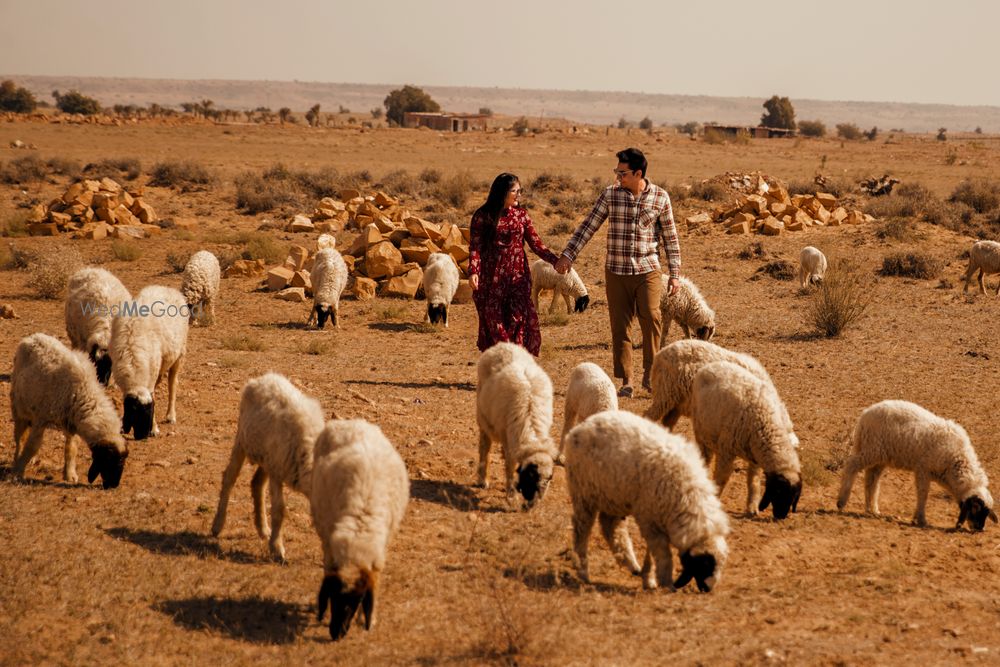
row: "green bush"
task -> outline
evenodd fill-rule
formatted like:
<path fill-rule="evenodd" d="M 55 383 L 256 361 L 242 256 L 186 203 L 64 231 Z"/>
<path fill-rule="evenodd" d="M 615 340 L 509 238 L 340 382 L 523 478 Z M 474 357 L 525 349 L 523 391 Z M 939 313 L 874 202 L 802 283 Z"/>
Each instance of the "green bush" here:
<path fill-rule="evenodd" d="M 798 122 L 798 130 L 801 135 L 808 137 L 823 137 L 826 135 L 827 129 L 824 123 L 818 120 L 804 120 Z"/>
<path fill-rule="evenodd" d="M 62 112 L 71 114 L 94 115 L 101 112 L 101 108 L 99 102 L 95 99 L 84 95 L 75 90 L 72 90 L 65 94 L 60 94 L 59 90 L 54 90 L 52 95 L 56 102 L 57 108 Z"/>
<path fill-rule="evenodd" d="M 405 112 L 435 112 L 440 111 L 440 106 L 425 92 L 421 88 L 406 84 L 403 88 L 391 91 L 384 101 L 387 119 L 402 125 Z"/>
<path fill-rule="evenodd" d="M 23 87 L 18 87 L 13 80 L 5 80 L 0 85 L 0 111 L 20 113 L 30 113 L 34 111 L 37 106 L 37 102 L 34 96 L 30 91 Z"/>

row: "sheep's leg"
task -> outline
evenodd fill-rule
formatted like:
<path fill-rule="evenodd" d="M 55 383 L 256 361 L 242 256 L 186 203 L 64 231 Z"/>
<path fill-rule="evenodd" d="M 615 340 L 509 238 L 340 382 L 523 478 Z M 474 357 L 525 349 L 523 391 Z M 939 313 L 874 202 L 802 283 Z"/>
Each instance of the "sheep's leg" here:
<path fill-rule="evenodd" d="M 760 478 L 759 475 L 761 468 L 755 464 L 749 463 L 746 471 L 747 477 L 747 506 L 746 511 L 749 516 L 756 516 L 759 512 L 759 506 L 761 498 Z"/>
<path fill-rule="evenodd" d="M 865 479 L 866 501 L 866 508 L 868 512 L 876 516 L 880 515 L 878 503 L 881 476 L 885 466 L 876 465 L 866 470 Z"/>
<path fill-rule="evenodd" d="M 264 504 L 264 487 L 268 480 L 268 476 L 266 472 L 262 467 L 258 467 L 253 476 L 251 482 L 251 494 L 253 502 L 255 526 L 259 535 L 262 539 L 268 539 L 270 536 L 270 530 L 268 524 L 267 510 Z"/>
<path fill-rule="evenodd" d="M 217 537 L 221 532 L 225 524 L 227 509 L 232 489 L 238 477 L 246 458 L 243 448 L 237 444 L 233 448 L 228 465 L 223 473 L 219 500 L 216 514 L 211 529 L 212 535 Z"/>
<path fill-rule="evenodd" d="M 984 269 L 980 268 L 978 276 L 978 281 L 979 289 L 980 293 L 985 295 L 986 293 L 984 278 L 986 273 Z"/>
<path fill-rule="evenodd" d="M 998 281 L 995 297 L 1000 296 L 1000 281 Z"/>
<path fill-rule="evenodd" d="M 511 508 L 515 508 L 515 499 L 517 491 L 516 467 L 513 461 L 508 461 L 505 451 L 504 461 L 506 501 Z"/>
<path fill-rule="evenodd" d="M 564 416 L 564 421 L 560 439 L 559 450 L 557 459 L 557 463 L 565 465 L 565 457 L 564 453 L 566 436 L 568 432 L 572 427 L 575 424 L 576 418 L 575 410 L 567 406 Z"/>
<path fill-rule="evenodd" d="M 564 292 L 562 296 L 565 303 L 566 309 L 567 314 L 572 314 L 574 310 L 574 304 L 572 299 L 568 292 Z"/>
<path fill-rule="evenodd" d="M 663 349 L 667 345 L 668 334 L 672 323 L 672 319 L 665 309 L 661 309 L 662 334 L 661 335 L 659 349 Z"/>
<path fill-rule="evenodd" d="M 842 511 L 848 502 L 855 479 L 858 474 L 863 467 L 859 457 L 855 455 L 848 458 L 845 464 L 842 480 L 837 502 L 837 508 Z"/>
<path fill-rule="evenodd" d="M 18 458 L 21 448 L 21 441 L 25 431 L 29 425 L 27 421 L 15 420 L 14 427 L 14 461 Z"/>
<path fill-rule="evenodd" d="M 802 289 L 805 289 L 807 285 L 807 273 L 804 268 L 805 267 L 800 267 L 799 276 L 800 285 Z"/>
<path fill-rule="evenodd" d="M 76 468 L 77 442 L 77 438 L 73 434 L 67 433 L 64 445 L 64 480 L 68 483 L 76 484 L 79 480 Z"/>
<path fill-rule="evenodd" d="M 479 454 L 479 462 L 477 474 L 477 485 L 483 488 L 489 488 L 487 477 L 487 470 L 490 450 L 491 448 L 491 441 L 487 433 L 480 427 Z"/>
<path fill-rule="evenodd" d="M 548 313 L 551 314 L 555 312 L 558 300 L 559 300 L 560 292 L 558 289 L 553 289 L 552 300 L 549 306 Z"/>
<path fill-rule="evenodd" d="M 669 540 L 663 532 L 651 524 L 640 524 L 640 530 L 647 545 L 646 561 L 642 567 L 643 587 L 651 590 L 660 587 L 673 591 L 672 578 L 672 557 Z M 655 562 L 655 579 L 650 565 Z"/>
<path fill-rule="evenodd" d="M 588 544 L 591 531 L 597 514 L 589 508 L 584 507 L 580 504 L 574 503 L 573 521 L 574 539 L 574 551 L 576 556 L 578 576 L 585 583 L 590 583 L 588 563 Z"/>
<path fill-rule="evenodd" d="M 714 475 L 714 480 L 718 488 L 718 493 L 720 497 L 733 471 L 734 462 L 734 458 L 730 456 L 719 454 L 716 459 Z"/>
<path fill-rule="evenodd" d="M 913 519 L 914 525 L 924 527 L 927 525 L 926 516 L 926 505 L 930 488 L 931 479 L 926 472 L 920 471 L 915 472 L 915 480 L 917 501 L 916 510 Z"/>
<path fill-rule="evenodd" d="M 641 569 L 634 552 L 633 544 L 624 517 L 617 517 L 608 515 L 602 512 L 598 516 L 604 538 L 612 552 L 616 557 L 619 563 L 629 569 L 632 574 L 639 574 Z"/>
<path fill-rule="evenodd" d="M 532 284 L 531 298 L 533 305 L 537 313 L 539 306 L 539 294 L 541 290 L 540 286 L 536 282 Z"/>
<path fill-rule="evenodd" d="M 969 266 L 963 277 L 964 285 L 963 292 L 967 292 L 970 285 L 973 276 L 977 267 L 971 260 Z"/>
<path fill-rule="evenodd" d="M 210 299 L 206 301 L 207 320 L 207 324 L 215 324 L 215 307 L 214 299 Z"/>
<path fill-rule="evenodd" d="M 44 427 L 35 425 L 31 427 L 30 432 L 24 447 L 20 452 L 18 457 L 14 460 L 14 467 L 13 471 L 16 477 L 23 479 L 26 467 L 38 452 L 43 442 Z"/>
<path fill-rule="evenodd" d="M 165 419 L 165 423 L 176 423 L 176 391 L 177 381 L 181 364 L 181 359 L 179 359 L 169 368 L 167 377 L 168 385 L 168 411 Z"/>
<path fill-rule="evenodd" d="M 285 551 L 281 534 L 282 526 L 285 514 L 285 506 L 282 481 L 272 476 L 269 481 L 271 506 L 271 534 L 269 546 L 272 558 L 281 563 L 286 563 Z"/>

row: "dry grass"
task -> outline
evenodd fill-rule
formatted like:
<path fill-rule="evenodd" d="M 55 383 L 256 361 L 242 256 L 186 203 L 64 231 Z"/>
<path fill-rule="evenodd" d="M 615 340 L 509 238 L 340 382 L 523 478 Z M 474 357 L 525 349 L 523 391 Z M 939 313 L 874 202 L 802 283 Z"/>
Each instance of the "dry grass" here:
<path fill-rule="evenodd" d="M 70 276 L 86 264 L 78 249 L 72 246 L 60 246 L 58 247 L 47 247 L 36 256 L 28 268 L 31 274 L 31 285 L 35 293 L 42 299 L 57 300 L 63 297 Z"/>
<path fill-rule="evenodd" d="M 475 179 L 467 172 L 460 172 L 437 183 L 431 192 L 432 196 L 442 203 L 455 209 L 463 210 L 470 195 L 477 186 Z"/>
<path fill-rule="evenodd" d="M 847 260 L 841 260 L 829 269 L 814 296 L 809 308 L 807 317 L 817 332 L 828 337 L 839 336 L 844 330 L 855 323 L 866 311 L 872 300 L 869 278 L 859 266 Z"/>
<path fill-rule="evenodd" d="M 167 254 L 166 261 L 170 272 L 175 273 L 181 273 L 185 270 L 187 263 L 190 258 L 190 253 L 184 252 L 171 252 Z"/>
<path fill-rule="evenodd" d="M 1000 184 L 981 179 L 964 181 L 956 188 L 950 197 L 950 201 L 963 203 L 973 209 L 976 213 L 985 214 L 991 213 L 1000 208 Z"/>
<path fill-rule="evenodd" d="M 245 246 L 241 254 L 243 259 L 252 260 L 262 259 L 269 265 L 279 263 L 287 257 L 287 248 L 280 244 L 271 236 L 265 233 L 256 232 L 239 236 L 237 241 Z"/>
<path fill-rule="evenodd" d="M 0 237 L 6 237 L 10 238 L 19 237 L 23 237 L 28 235 L 28 226 L 27 219 L 29 214 L 25 211 L 13 211 L 5 215 L 2 224 L 0 224 Z"/>
<path fill-rule="evenodd" d="M 253 352 L 258 352 L 263 350 L 265 346 L 260 339 L 246 334 L 237 334 L 224 337 L 220 340 L 221 348 L 230 351 Z"/>
<path fill-rule="evenodd" d="M 932 279 L 938 277 L 944 268 L 942 261 L 925 253 L 917 252 L 899 252 L 884 257 L 880 273 L 885 276 L 909 277 L 924 280 Z"/>
<path fill-rule="evenodd" d="M 174 161 L 166 161 L 155 164 L 152 170 L 149 185 L 176 188 L 183 192 L 205 190 L 212 186 L 217 179 L 208 168 L 194 160 L 178 160 Z"/>
<path fill-rule="evenodd" d="M 798 274 L 798 268 L 791 262 L 785 259 L 781 258 L 766 263 L 757 269 L 753 278 L 756 279 L 765 275 L 777 280 L 786 281 L 794 280 Z"/>
<path fill-rule="evenodd" d="M 84 177 L 98 180 L 107 177 L 117 181 L 124 180 L 133 181 L 141 175 L 141 162 L 138 157 L 105 158 L 95 163 L 88 163 L 82 170 Z"/>
<path fill-rule="evenodd" d="M 114 240 L 111 244 L 110 248 L 112 257 L 119 261 L 132 262 L 137 260 L 143 255 L 143 250 L 138 244 L 133 241 L 121 240 Z"/>

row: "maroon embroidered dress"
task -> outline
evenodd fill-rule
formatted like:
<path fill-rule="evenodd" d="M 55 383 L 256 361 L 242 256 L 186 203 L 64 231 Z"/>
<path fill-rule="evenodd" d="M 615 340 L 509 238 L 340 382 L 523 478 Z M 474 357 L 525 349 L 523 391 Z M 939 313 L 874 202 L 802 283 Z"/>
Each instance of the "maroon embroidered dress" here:
<path fill-rule="evenodd" d="M 541 342 L 538 319 L 531 297 L 531 276 L 524 246 L 525 241 L 535 254 L 554 266 L 558 257 L 545 246 L 535 231 L 531 220 L 525 208 L 515 206 L 504 211 L 499 218 L 493 239 L 484 240 L 484 226 L 488 224 L 480 215 L 474 215 L 471 223 L 470 242 L 469 276 L 479 274 L 479 285 L 473 296 L 479 317 L 478 349 L 484 351 L 499 342 L 511 342 L 521 345 L 535 356 L 539 354 Z"/>

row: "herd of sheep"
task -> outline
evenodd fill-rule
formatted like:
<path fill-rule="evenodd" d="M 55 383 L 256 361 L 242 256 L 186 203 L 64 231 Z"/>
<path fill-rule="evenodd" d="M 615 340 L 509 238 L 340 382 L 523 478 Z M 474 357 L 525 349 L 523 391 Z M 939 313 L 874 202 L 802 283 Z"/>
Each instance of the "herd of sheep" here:
<path fill-rule="evenodd" d="M 589 582 L 588 541 L 595 518 L 614 556 L 649 588 L 679 589 L 693 580 L 703 593 L 717 585 L 728 554 L 729 517 L 719 499 L 738 458 L 747 464 L 746 514 L 755 515 L 770 507 L 776 521 L 795 511 L 803 486 L 798 440 L 790 416 L 766 369 L 753 357 L 712 344 L 716 316 L 695 285 L 685 278 L 678 293 L 660 303 L 666 326 L 677 321 L 686 338 L 660 348 L 651 371 L 652 403 L 643 416 L 619 409 L 614 384 L 599 366 L 585 361 L 572 370 L 565 393 L 564 422 L 558 445 L 551 437 L 555 397 L 551 380 L 532 355 L 519 346 L 501 342 L 480 355 L 477 368 L 476 419 L 479 430 L 478 485 L 488 486 L 487 464 L 493 442 L 501 449 L 507 502 L 529 508 L 544 499 L 557 465 L 565 466 L 572 507 L 573 553 L 579 578 Z M 20 478 L 39 450 L 45 428 L 56 428 L 66 434 L 64 480 L 77 483 L 75 460 L 77 436 L 91 448 L 90 484 L 100 478 L 105 489 L 118 487 L 129 454 L 125 433 L 139 440 L 159 433 L 153 392 L 165 377 L 169 388 L 165 423 L 177 420 L 176 387 L 191 323 L 212 323 L 219 289 L 219 263 L 212 254 L 201 250 L 186 264 L 181 291 L 152 284 L 133 298 L 117 278 L 101 268 L 84 268 L 70 279 L 65 314 L 70 348 L 43 332 L 25 337 L 17 347 L 10 382 L 15 447 L 13 473 Z M 287 558 L 282 540 L 285 485 L 307 497 L 323 554 L 324 575 L 317 600 L 320 620 L 330 607 L 330 637 L 343 638 L 357 614 L 371 627 L 378 579 L 409 500 L 409 479 L 404 461 L 377 425 L 360 420 L 325 420 L 320 404 L 277 373 L 250 379 L 242 390 L 233 446 L 222 480 L 212 535 L 223 532 L 230 493 L 246 461 L 256 468 L 250 482 L 255 526 L 276 561 Z M 987 519 L 997 520 L 985 473 L 963 427 L 910 403 L 890 399 L 867 408 L 858 419 L 836 506 L 845 508 L 856 475 L 865 471 L 866 510 L 878 515 L 879 478 L 886 466 L 914 471 L 917 497 L 914 523 L 923 525 L 930 481 L 943 485 L 960 505 L 957 525 L 982 530 Z M 328 247 L 317 253 L 312 274 L 314 297 L 309 322 L 339 324 L 339 301 L 349 276 L 340 252 Z M 448 325 L 448 308 L 458 286 L 459 272 L 449 255 L 431 255 L 424 278 L 428 322 Z M 542 290 L 553 290 L 552 309 L 561 298 L 569 311 L 584 311 L 590 298 L 575 270 L 562 277 L 541 261 L 532 266 L 534 303 Z M 983 240 L 973 246 L 965 281 L 1000 271 L 1000 244 Z M 800 255 L 802 287 L 822 280 L 828 264 L 821 251 L 807 246 Z M 648 549 L 640 566 L 625 521 L 632 516 Z M 111 378 L 122 392 L 124 415 L 120 417 L 105 387 Z M 695 440 L 670 432 L 682 415 L 690 418 Z M 672 549 L 677 551 L 681 570 L 674 580 Z M 270 520 L 264 501 L 265 485 L 270 493 Z"/>

